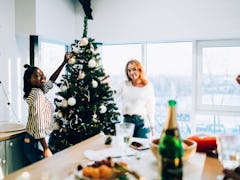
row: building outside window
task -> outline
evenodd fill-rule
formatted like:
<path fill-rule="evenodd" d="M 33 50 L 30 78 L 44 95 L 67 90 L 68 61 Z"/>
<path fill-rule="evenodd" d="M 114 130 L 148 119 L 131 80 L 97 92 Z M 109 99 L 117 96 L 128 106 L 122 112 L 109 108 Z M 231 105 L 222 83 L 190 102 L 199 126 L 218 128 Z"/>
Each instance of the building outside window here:
<path fill-rule="evenodd" d="M 167 117 L 167 103 L 169 99 L 176 99 L 177 103 L 177 119 L 179 127 L 181 132 L 181 136 L 184 137 L 188 136 L 191 132 L 190 126 L 189 126 L 191 114 L 192 106 L 192 42 L 184 42 L 180 43 L 162 43 L 146 44 L 146 64 L 147 74 L 150 79 L 154 84 L 156 100 L 156 113 L 155 117 L 156 125 L 156 132 L 160 133 L 162 130 L 165 121 Z"/>
<path fill-rule="evenodd" d="M 118 83 L 123 76 L 125 63 L 132 57 L 139 58 L 142 62 L 145 68 L 148 77 L 154 84 L 156 100 L 156 132 L 160 134 L 167 115 L 167 101 L 172 98 L 176 99 L 178 104 L 177 109 L 177 118 L 182 137 L 186 137 L 191 134 L 205 133 L 214 135 L 229 132 L 233 134 L 240 133 L 239 129 L 240 103 L 239 99 L 240 95 L 240 86 L 236 83 L 235 78 L 240 72 L 240 42 L 237 40 L 226 40 L 222 41 L 203 41 L 185 42 L 163 43 L 123 44 L 125 45 L 105 45 L 101 46 L 102 52 L 103 67 L 105 67 L 111 78 L 112 87 L 117 87 Z"/>
<path fill-rule="evenodd" d="M 239 133 L 240 99 L 240 88 L 235 79 L 238 74 L 240 74 L 240 69 L 239 71 L 240 63 L 239 59 L 240 57 L 240 40 L 220 40 L 218 41 L 197 41 L 197 66 L 199 67 L 197 72 L 196 87 L 196 130 L 203 132 L 210 132 L 213 134 L 230 133 L 234 134 Z"/>
<path fill-rule="evenodd" d="M 205 41 L 183 42 L 161 43 L 111 44 L 99 46 L 103 67 L 110 78 L 112 89 L 117 90 L 119 83 L 126 78 L 125 71 L 126 62 L 132 58 L 139 59 L 144 66 L 148 78 L 153 84 L 155 89 L 156 103 L 156 135 L 160 135 L 167 116 L 167 101 L 173 98 L 177 100 L 177 119 L 181 134 L 183 138 L 193 134 L 203 133 L 216 135 L 228 132 L 233 134 L 240 133 L 240 110 L 240 88 L 235 79 L 240 72 L 240 40 L 223 40 L 219 41 Z M 63 44 L 41 41 L 40 48 L 41 52 L 40 54 L 39 67 L 46 73 L 47 79 L 55 69 L 62 61 L 67 47 Z M 54 99 L 56 92 L 60 90 L 55 85 L 55 89 L 48 96 L 50 100 Z"/>

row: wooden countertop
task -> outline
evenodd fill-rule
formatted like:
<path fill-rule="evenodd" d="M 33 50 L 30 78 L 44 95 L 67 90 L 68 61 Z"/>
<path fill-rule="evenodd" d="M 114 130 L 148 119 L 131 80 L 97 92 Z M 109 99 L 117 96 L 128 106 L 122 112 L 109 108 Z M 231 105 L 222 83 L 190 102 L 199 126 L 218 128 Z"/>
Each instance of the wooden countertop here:
<path fill-rule="evenodd" d="M 216 158 L 208 157 L 206 157 L 205 163 L 202 176 L 202 180 L 216 180 L 218 175 L 222 175 L 223 166 L 221 164 Z"/>
<path fill-rule="evenodd" d="M 2 141 L 16 137 L 21 134 L 25 133 L 27 131 L 25 130 L 19 130 L 21 131 L 7 132 L 0 132 L 0 141 Z"/>
<path fill-rule="evenodd" d="M 111 147 L 111 145 L 105 145 L 104 143 L 106 138 L 103 134 L 99 134 L 84 141 L 55 154 L 51 157 L 40 161 L 31 165 L 21 169 L 5 177 L 6 180 L 16 179 L 20 176 L 26 172 L 30 175 L 30 179 L 40 180 L 44 178 L 55 179 L 65 179 L 71 175 L 76 169 L 78 164 L 85 164 L 90 161 L 84 156 L 83 152 L 90 149 L 93 150 L 97 150 Z M 205 154 L 197 153 L 191 158 L 189 163 L 184 165 L 184 180 L 189 180 L 194 178 L 194 180 L 216 180 L 217 175 L 221 174 L 222 168 L 220 164 L 217 159 L 206 157 Z M 158 170 L 156 160 L 150 150 L 140 151 L 144 153 L 143 160 L 137 161 L 135 157 L 135 166 L 140 166 L 140 170 L 138 172 L 143 175 L 150 171 L 150 175 L 145 176 L 147 180 L 156 179 L 156 175 Z M 129 167 L 131 170 L 131 163 Z"/>

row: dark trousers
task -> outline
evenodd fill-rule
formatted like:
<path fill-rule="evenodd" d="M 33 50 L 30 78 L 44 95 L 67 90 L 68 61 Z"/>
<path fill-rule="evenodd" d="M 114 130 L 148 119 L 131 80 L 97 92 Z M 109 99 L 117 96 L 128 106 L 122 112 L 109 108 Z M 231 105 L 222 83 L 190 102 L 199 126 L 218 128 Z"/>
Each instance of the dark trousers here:
<path fill-rule="evenodd" d="M 25 156 L 26 156 L 30 163 L 33 163 L 38 161 L 42 159 L 43 159 L 43 151 L 38 148 L 38 144 L 39 140 L 35 139 L 30 134 L 26 133 L 23 144 L 23 148 Z"/>
<path fill-rule="evenodd" d="M 144 128 L 144 119 L 139 115 L 124 115 L 124 122 L 127 122 L 135 124 L 134 134 L 133 137 L 146 138 L 148 138 L 147 134 L 150 132 L 150 128 Z"/>

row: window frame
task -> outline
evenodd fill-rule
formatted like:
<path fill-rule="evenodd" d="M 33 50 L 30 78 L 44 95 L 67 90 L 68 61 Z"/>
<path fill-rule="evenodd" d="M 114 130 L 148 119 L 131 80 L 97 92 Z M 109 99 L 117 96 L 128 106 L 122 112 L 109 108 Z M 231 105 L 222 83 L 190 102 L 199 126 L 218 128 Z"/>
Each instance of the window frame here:
<path fill-rule="evenodd" d="M 216 47 L 240 47 L 240 39 L 229 39 L 227 40 L 201 40 L 195 41 L 195 45 L 193 47 L 195 46 L 195 56 L 193 60 L 195 59 L 196 60 L 194 64 L 195 73 L 195 77 L 196 77 L 194 81 L 195 89 L 194 94 L 195 92 L 194 99 L 195 103 L 193 103 L 195 106 L 195 113 L 203 114 L 218 115 L 222 115 L 239 116 L 240 114 L 240 106 L 217 105 L 207 105 L 202 103 L 202 98 L 203 94 L 201 89 L 203 81 L 203 75 L 202 77 L 203 71 L 203 48 Z"/>
<path fill-rule="evenodd" d="M 63 61 L 65 52 L 67 52 L 70 46 L 65 43 L 52 40 L 49 39 L 39 38 L 38 44 L 39 50 L 39 58 L 35 59 L 34 64 L 42 70 L 43 70 L 44 73 L 47 79 L 48 80 L 54 71 L 59 67 L 62 62 Z M 64 52 L 60 58 L 61 59 L 55 59 L 53 63 L 57 64 L 53 68 L 51 65 L 51 71 L 48 70 L 50 69 L 45 69 L 43 61 L 46 61 L 43 56 L 43 51 L 42 46 L 43 44 L 47 44 L 49 47 L 49 45 L 56 46 L 60 46 L 65 49 Z M 49 92 L 46 95 L 51 102 L 52 102 L 53 106 L 55 106 L 53 102 L 53 101 L 55 97 L 55 93 L 59 91 L 59 86 L 58 88 L 56 84 L 59 83 L 62 77 L 60 77 L 64 74 L 65 68 L 63 68 L 60 73 L 58 77 L 54 83 L 53 89 Z"/>

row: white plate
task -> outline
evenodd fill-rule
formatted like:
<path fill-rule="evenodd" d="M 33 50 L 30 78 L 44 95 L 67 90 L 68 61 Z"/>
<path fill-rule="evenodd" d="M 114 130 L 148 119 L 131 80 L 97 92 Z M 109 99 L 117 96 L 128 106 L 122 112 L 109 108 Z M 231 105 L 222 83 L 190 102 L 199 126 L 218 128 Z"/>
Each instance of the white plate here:
<path fill-rule="evenodd" d="M 80 179 L 89 180 L 94 180 L 91 178 L 85 177 L 82 175 L 82 171 L 75 171 L 75 172 L 63 180 L 76 180 Z M 136 177 L 135 179 L 132 175 L 128 174 L 127 176 L 129 180 L 136 180 Z M 103 179 L 97 179 L 100 180 L 105 180 Z"/>

